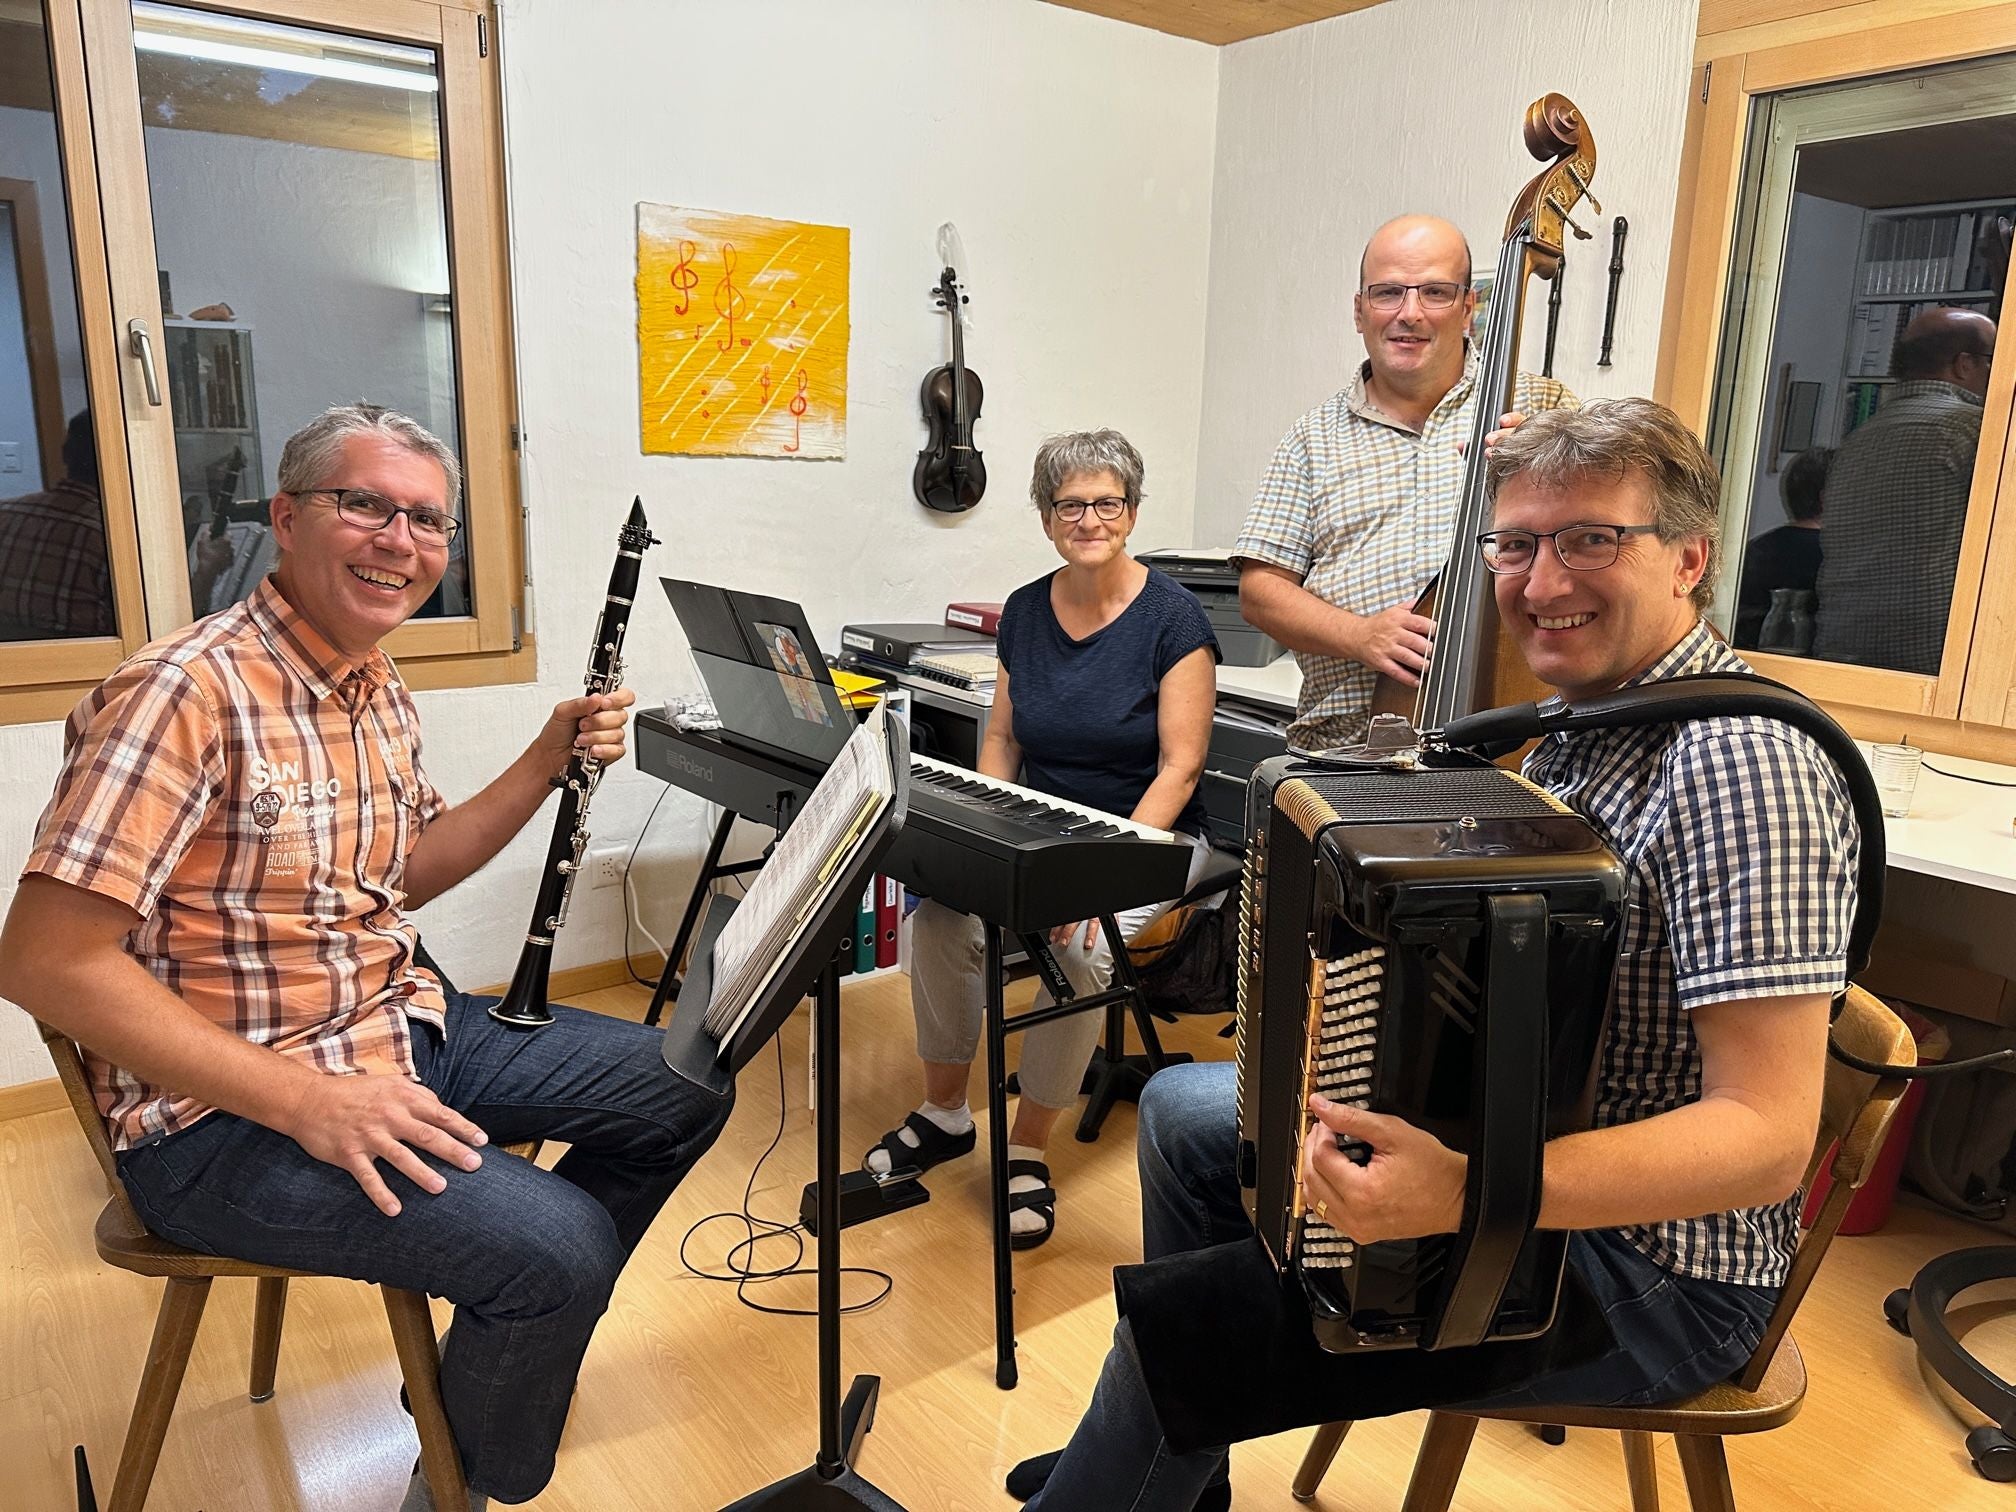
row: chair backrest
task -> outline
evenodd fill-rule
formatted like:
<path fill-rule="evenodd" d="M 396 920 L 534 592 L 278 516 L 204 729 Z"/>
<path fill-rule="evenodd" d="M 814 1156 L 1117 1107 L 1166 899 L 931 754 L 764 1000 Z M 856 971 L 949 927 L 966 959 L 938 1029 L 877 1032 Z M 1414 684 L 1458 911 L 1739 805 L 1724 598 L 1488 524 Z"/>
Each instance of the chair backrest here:
<path fill-rule="evenodd" d="M 50 1055 L 72 1110 L 105 1177 L 112 1196 L 132 1217 L 136 1225 L 140 1223 L 120 1182 L 106 1126 L 92 1092 L 79 1047 L 64 1034 L 37 1019 L 37 1028 Z"/>
<path fill-rule="evenodd" d="M 1802 1236 L 1788 1276 L 1756 1351 L 1736 1383 L 1747 1391 L 1759 1386 L 1850 1204 L 1871 1175 L 1909 1082 L 1901 1077 L 1876 1077 L 1854 1069 L 1830 1056 L 1827 1061 L 1820 1128 L 1802 1187 L 1809 1188 L 1831 1150 L 1831 1188 Z M 1915 1061 L 1915 1045 L 1907 1027 L 1886 1005 L 1860 987 L 1850 986 L 1841 1012 L 1831 1031 L 1843 1049 L 1868 1062 L 1909 1065 Z"/>

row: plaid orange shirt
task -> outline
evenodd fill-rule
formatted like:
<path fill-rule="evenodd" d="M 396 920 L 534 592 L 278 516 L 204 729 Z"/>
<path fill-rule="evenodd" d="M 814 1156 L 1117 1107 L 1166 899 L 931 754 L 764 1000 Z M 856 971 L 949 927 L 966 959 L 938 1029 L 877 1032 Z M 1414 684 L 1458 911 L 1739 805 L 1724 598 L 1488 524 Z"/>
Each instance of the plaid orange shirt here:
<path fill-rule="evenodd" d="M 132 956 L 205 1018 L 240 1036 L 333 1074 L 414 1073 L 409 1019 L 443 1026 L 445 1003 L 438 981 L 411 963 L 416 934 L 402 912 L 404 863 L 424 826 L 446 807 L 420 770 L 417 713 L 390 660 L 379 650 L 353 668 L 289 606 L 269 577 L 247 600 L 142 649 L 80 703 L 66 727 L 66 761 L 25 869 L 116 899 L 141 916 L 124 945 Z M 214 1109 L 86 1053 L 88 1072 L 117 1149 L 186 1128 Z"/>
<path fill-rule="evenodd" d="M 96 488 L 64 478 L 43 492 L 0 502 L 0 595 L 0 640 L 113 635 L 116 629 L 102 501 Z"/>

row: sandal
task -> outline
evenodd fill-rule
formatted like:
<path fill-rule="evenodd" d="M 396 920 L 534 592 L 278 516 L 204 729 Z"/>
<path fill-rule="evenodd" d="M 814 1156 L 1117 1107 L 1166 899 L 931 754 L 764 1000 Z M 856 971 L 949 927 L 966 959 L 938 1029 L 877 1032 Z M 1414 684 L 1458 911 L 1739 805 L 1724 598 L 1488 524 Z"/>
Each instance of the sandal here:
<path fill-rule="evenodd" d="M 865 1170 L 867 1158 L 878 1150 L 888 1154 L 891 1177 L 904 1170 L 920 1174 L 943 1162 L 971 1153 L 976 1148 L 977 1126 L 970 1127 L 961 1135 L 948 1134 L 935 1123 L 917 1112 L 906 1115 L 903 1127 L 911 1131 L 919 1143 L 914 1146 L 902 1138 L 900 1130 L 891 1131 L 864 1155 L 863 1166 Z"/>
<path fill-rule="evenodd" d="M 1008 1163 L 1008 1178 L 1029 1177 L 1045 1183 L 1037 1189 L 1021 1191 L 1009 1191 L 1008 1208 L 1011 1215 L 1018 1211 L 1034 1211 L 1044 1220 L 1044 1226 L 1037 1231 L 1010 1234 L 1011 1249 L 1018 1251 L 1032 1249 L 1045 1243 L 1054 1232 L 1057 1195 L 1050 1183 L 1052 1179 L 1050 1170 L 1044 1162 L 1030 1159 L 1011 1159 Z"/>

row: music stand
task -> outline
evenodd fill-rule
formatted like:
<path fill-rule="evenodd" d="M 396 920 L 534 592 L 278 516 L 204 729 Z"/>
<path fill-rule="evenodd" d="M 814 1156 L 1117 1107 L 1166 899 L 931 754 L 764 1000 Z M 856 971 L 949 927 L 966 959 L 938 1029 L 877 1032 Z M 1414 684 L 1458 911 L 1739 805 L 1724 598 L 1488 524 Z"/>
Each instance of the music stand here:
<path fill-rule="evenodd" d="M 664 1039 L 661 1053 L 670 1070 L 716 1095 L 728 1095 L 735 1073 L 762 1049 L 804 996 L 814 994 L 816 1131 L 818 1201 L 817 1272 L 819 1377 L 819 1445 L 813 1465 L 731 1503 L 722 1512 L 845 1512 L 903 1512 L 902 1506 L 859 1475 L 853 1463 L 874 1420 L 880 1377 L 856 1376 L 843 1401 L 841 1395 L 839 977 L 836 957 L 843 935 L 851 942 L 855 903 L 908 815 L 908 732 L 899 720 L 889 719 L 886 732 L 895 787 L 893 800 L 836 870 L 835 884 L 785 948 L 784 962 L 746 1020 L 732 1033 L 725 1056 L 701 1023 L 712 994 L 712 947 L 740 900 L 713 898 Z"/>

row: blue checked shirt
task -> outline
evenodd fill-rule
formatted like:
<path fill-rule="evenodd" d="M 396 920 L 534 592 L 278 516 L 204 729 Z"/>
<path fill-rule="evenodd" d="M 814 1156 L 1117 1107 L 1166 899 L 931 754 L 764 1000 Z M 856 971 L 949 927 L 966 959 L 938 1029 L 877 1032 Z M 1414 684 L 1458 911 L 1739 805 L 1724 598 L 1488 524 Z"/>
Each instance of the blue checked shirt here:
<path fill-rule="evenodd" d="M 1845 785 L 1831 760 L 1804 733 L 1770 718 L 1747 717 L 1547 737 L 1526 761 L 1525 774 L 1589 819 L 1627 866 L 1629 883 L 1595 1118 L 1598 1128 L 1639 1121 L 1700 1099 L 1703 1069 L 1689 1011 L 1716 1002 L 1838 991 L 1844 982 L 1860 840 Z M 1797 1241 L 1798 1198 L 1780 1204 L 1623 1229 L 1623 1237 L 1658 1264 L 1687 1276 L 1750 1285 L 1782 1285 Z M 1698 624 L 1636 683 L 1693 673 L 1748 671 L 1742 659 Z"/>
<path fill-rule="evenodd" d="M 1366 395 L 1367 362 L 1343 390 L 1299 419 L 1277 447 L 1234 548 L 1234 559 L 1277 566 L 1299 576 L 1305 589 L 1326 602 L 1363 617 L 1419 600 L 1449 558 L 1465 469 L 1459 444 L 1468 440 L 1475 411 L 1477 352 L 1472 346 L 1463 376 L 1438 404 L 1418 433 L 1381 412 Z M 1362 737 L 1376 680 L 1373 670 L 1354 660 L 1298 651 L 1303 682 L 1289 741 L 1304 750 L 1344 744 Z M 1573 394 L 1553 379 L 1520 372 L 1515 380 L 1514 405 L 1526 414 L 1576 405 Z"/>

